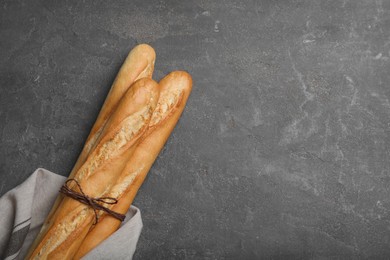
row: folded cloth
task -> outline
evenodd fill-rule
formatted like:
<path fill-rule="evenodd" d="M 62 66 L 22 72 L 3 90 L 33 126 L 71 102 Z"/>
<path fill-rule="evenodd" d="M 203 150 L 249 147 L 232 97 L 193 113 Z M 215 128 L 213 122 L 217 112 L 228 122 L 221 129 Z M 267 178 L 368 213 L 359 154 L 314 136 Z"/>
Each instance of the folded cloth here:
<path fill-rule="evenodd" d="M 7 260 L 24 258 L 30 246 L 37 235 L 57 196 L 60 188 L 64 183 L 66 178 L 41 168 L 35 171 L 25 182 L 3 195 L 0 199 L 0 257 Z M 140 210 L 133 206 L 131 206 L 121 227 L 113 234 L 85 256 L 83 259 L 132 259 L 143 225 Z"/>

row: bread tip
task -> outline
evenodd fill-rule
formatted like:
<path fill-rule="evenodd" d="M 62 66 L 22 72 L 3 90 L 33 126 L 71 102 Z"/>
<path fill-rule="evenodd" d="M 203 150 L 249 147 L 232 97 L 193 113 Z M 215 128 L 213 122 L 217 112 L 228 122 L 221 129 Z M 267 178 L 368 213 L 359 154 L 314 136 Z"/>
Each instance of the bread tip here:
<path fill-rule="evenodd" d="M 175 75 L 186 76 L 191 77 L 190 73 L 188 71 L 182 70 L 175 70 L 177 71 L 173 71 L 168 74 L 168 75 L 172 74 Z"/>
<path fill-rule="evenodd" d="M 166 79 L 173 78 L 180 79 L 188 82 L 187 83 L 186 85 L 185 83 L 186 89 L 187 87 L 190 91 L 192 88 L 192 78 L 191 74 L 186 71 L 182 70 L 176 70 L 178 71 L 173 71 L 168 74 L 165 78 Z"/>
<path fill-rule="evenodd" d="M 131 91 L 131 89 L 137 89 L 137 92 L 140 93 L 142 92 L 146 94 L 147 93 L 149 93 L 153 99 L 157 100 L 159 95 L 158 83 L 152 79 L 150 78 L 145 78 L 147 77 L 139 79 L 133 83 L 133 87 L 128 90 L 129 91 Z"/>
<path fill-rule="evenodd" d="M 154 48 L 148 44 L 144 43 L 142 43 L 137 45 L 131 50 L 133 51 L 137 51 L 146 52 L 150 54 L 155 57 L 156 55 Z"/>

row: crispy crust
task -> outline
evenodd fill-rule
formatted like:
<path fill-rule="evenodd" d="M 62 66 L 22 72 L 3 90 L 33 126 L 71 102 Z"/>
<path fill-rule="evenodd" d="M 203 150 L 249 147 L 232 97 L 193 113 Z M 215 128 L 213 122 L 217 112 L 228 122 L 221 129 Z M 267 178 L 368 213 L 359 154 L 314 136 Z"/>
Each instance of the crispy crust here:
<path fill-rule="evenodd" d="M 69 177 L 69 178 L 73 178 L 78 169 L 83 165 L 89 154 L 91 149 L 95 146 L 99 138 L 108 119 L 118 104 L 123 95 L 136 80 L 146 77 L 147 78 L 151 78 L 153 72 L 156 54 L 153 48 L 146 44 L 141 44 L 133 48 L 125 60 L 112 85 L 109 93 L 94 125 L 88 137 L 84 147 Z M 45 221 L 40 233 L 35 240 L 31 247 L 34 248 L 41 240 L 44 233 L 52 224 L 52 216 L 63 200 L 63 195 L 59 194 L 49 214 Z"/>
<path fill-rule="evenodd" d="M 166 76 L 159 84 L 160 91 L 160 95 L 158 103 L 146 132 L 130 158 L 116 183 L 106 195 L 107 196 L 115 197 L 119 199 L 118 204 L 112 206 L 112 210 L 124 214 L 130 206 L 138 190 L 142 184 L 148 172 L 170 135 L 183 111 L 192 88 L 192 81 L 191 77 L 188 73 L 180 71 L 175 71 Z M 99 219 L 99 223 L 92 228 L 87 235 L 84 240 L 75 256 L 76 259 L 80 258 L 86 254 L 111 234 L 116 231 L 120 224 L 120 221 L 108 215 L 102 215 Z"/>
<path fill-rule="evenodd" d="M 82 153 L 81 153 L 77 162 L 69 177 L 71 178 L 78 169 L 84 162 L 90 151 L 94 146 L 102 131 L 107 121 L 117 106 L 120 100 L 132 84 L 139 79 L 146 77 L 147 78 L 151 78 L 153 72 L 156 54 L 153 48 L 146 44 L 141 44 L 132 49 L 132 50 L 127 57 L 116 77 L 103 105 L 94 125 L 88 137 Z"/>
<path fill-rule="evenodd" d="M 157 104 L 159 92 L 157 83 L 150 79 L 144 78 L 135 82 L 122 99 L 114 112 L 104 127 L 100 136 L 84 163 L 75 174 L 74 178 L 78 180 L 82 187 L 85 193 L 92 197 L 99 197 L 108 191 L 122 171 L 129 157 L 131 156 L 140 140 L 140 138 L 146 131 L 153 112 Z M 39 259 L 65 259 L 68 257 L 72 257 L 91 226 L 94 218 L 94 211 L 87 206 L 67 197 L 61 201 L 61 202 L 55 213 L 52 214 L 50 221 L 52 223 L 43 234 L 43 238 L 29 257 L 31 259 L 35 259 L 39 254 Z"/>

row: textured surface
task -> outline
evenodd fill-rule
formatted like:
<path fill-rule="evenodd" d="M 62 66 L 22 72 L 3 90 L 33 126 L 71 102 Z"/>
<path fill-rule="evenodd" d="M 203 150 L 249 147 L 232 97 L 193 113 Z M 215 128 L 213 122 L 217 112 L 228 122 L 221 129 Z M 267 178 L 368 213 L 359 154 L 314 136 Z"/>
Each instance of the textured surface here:
<path fill-rule="evenodd" d="M 183 117 L 151 171 L 135 202 L 142 212 L 145 225 L 135 259 L 254 259 L 262 257 L 277 258 L 390 258 L 390 252 L 390 103 L 390 1 L 380 0 L 333 1 L 309 0 L 281 1 L 196 1 L 73 1 L 1 0 L 0 13 L 0 139 L 0 195 L 22 182 L 39 166 L 66 176 L 71 169 L 121 63 L 130 49 L 137 43 L 146 42 L 151 44 L 157 51 L 155 80 L 172 70 L 183 69 L 193 74 L 194 88 Z"/>

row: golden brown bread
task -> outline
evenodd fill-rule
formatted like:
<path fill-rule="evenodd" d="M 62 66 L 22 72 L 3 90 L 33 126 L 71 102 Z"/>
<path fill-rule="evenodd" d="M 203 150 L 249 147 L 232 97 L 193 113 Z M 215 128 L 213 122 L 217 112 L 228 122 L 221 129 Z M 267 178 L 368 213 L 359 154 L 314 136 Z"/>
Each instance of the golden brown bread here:
<path fill-rule="evenodd" d="M 147 78 L 151 78 L 153 72 L 155 60 L 155 52 L 153 48 L 146 44 L 140 44 L 135 47 L 128 55 L 116 77 L 103 105 L 94 125 L 88 137 L 82 152 L 79 157 L 69 177 L 72 178 L 74 174 L 84 162 L 90 151 L 99 137 L 104 126 L 111 114 L 117 106 L 119 101 L 131 85 L 137 80 L 145 77 Z"/>
<path fill-rule="evenodd" d="M 95 144 L 100 135 L 105 124 L 112 113 L 118 104 L 123 95 L 135 81 L 144 77 L 151 78 L 153 72 L 155 60 L 155 52 L 153 48 L 146 44 L 141 44 L 133 48 L 125 60 L 112 85 L 109 93 L 93 127 L 89 135 L 82 151 L 69 177 L 69 178 L 73 178 L 76 172 L 85 161 L 91 149 Z M 63 199 L 63 195 L 61 193 L 57 198 L 50 212 L 47 217 L 39 235 L 35 240 L 31 248 L 34 248 L 39 243 L 42 238 L 42 236 L 51 225 L 52 216 Z"/>
<path fill-rule="evenodd" d="M 113 197 L 119 199 L 118 203 L 112 206 L 112 210 L 124 214 L 130 206 L 137 192 L 151 167 L 164 145 L 182 113 L 192 88 L 192 81 L 191 77 L 188 73 L 180 71 L 176 71 L 169 74 L 159 82 L 159 86 L 160 94 L 158 103 L 146 132 L 143 136 L 141 141 L 128 161 L 125 168 L 110 191 L 105 196 Z M 98 224 L 92 227 L 82 243 L 74 259 L 79 259 L 118 229 L 121 222 L 109 215 L 105 214 L 99 218 Z"/>
<path fill-rule="evenodd" d="M 131 88 L 127 91 L 117 107 L 103 128 L 85 161 L 80 167 L 74 175 L 74 177 L 81 185 L 85 193 L 92 197 L 100 197 L 108 192 L 112 186 L 116 183 L 116 179 L 121 173 L 128 159 L 134 151 L 142 136 L 147 130 L 158 100 L 159 92 L 157 83 L 150 79 L 144 78 L 135 82 Z M 28 257 L 31 259 L 67 259 L 72 258 L 92 224 L 95 218 L 94 211 L 90 207 L 68 197 L 65 197 L 60 203 L 56 211 L 51 215 L 50 224 L 42 235 L 40 240 Z"/>
<path fill-rule="evenodd" d="M 93 197 L 110 197 L 119 199 L 116 205 L 103 205 L 114 211 L 122 214 L 126 213 L 152 165 L 176 124 L 184 108 L 192 87 L 192 79 L 188 73 L 179 71 L 173 72 L 166 76 L 158 85 L 150 79 L 139 79 L 145 77 L 151 77 L 154 66 L 155 54 L 153 49 L 147 45 L 139 45 L 131 51 L 118 74 L 87 140 L 80 156 L 69 177 L 76 179 L 88 196 Z M 94 226 L 95 213 L 92 208 L 68 197 L 61 196 L 57 200 L 42 228 L 41 232 L 31 248 L 28 257 L 30 259 L 79 259 L 111 234 L 116 231 L 120 224 L 119 220 L 98 210 L 99 222 Z M 74 190 L 76 185 L 70 185 Z M 131 82 L 135 82 L 130 88 Z"/>

